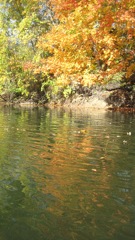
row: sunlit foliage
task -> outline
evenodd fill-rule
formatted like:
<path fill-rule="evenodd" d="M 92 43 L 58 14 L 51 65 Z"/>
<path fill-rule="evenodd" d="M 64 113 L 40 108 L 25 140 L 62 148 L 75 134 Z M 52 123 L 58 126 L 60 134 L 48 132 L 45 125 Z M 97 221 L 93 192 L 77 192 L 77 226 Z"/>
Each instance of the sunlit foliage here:
<path fill-rule="evenodd" d="M 30 0 L 6 0 L 0 2 L 0 92 L 7 92 L 20 93 L 28 96 L 34 89 L 39 92 L 45 92 L 46 87 L 51 85 L 54 89 L 80 83 L 83 85 L 90 86 L 94 83 L 105 83 L 114 80 L 129 79 L 135 73 L 135 65 L 134 61 L 135 57 L 135 43 L 134 39 L 135 35 L 135 22 L 134 13 L 135 11 L 134 0 L 56 0 L 48 0 L 44 1 Z"/>
<path fill-rule="evenodd" d="M 42 58 L 40 62 L 42 67 L 41 66 L 40 71 L 52 73 L 61 80 L 61 84 L 65 84 L 64 79 L 66 80 L 68 75 L 69 82 L 75 78 L 83 84 L 90 85 L 93 81 L 102 82 L 109 80 L 117 73 L 122 72 L 125 77 L 128 78 L 133 74 L 135 69 L 134 56 L 135 52 L 134 51 L 135 46 L 134 42 L 134 26 L 135 22 L 134 13 L 134 1 L 125 0 L 117 1 L 112 0 L 108 1 L 102 0 L 84 1 L 66 0 L 68 1 L 61 0 L 57 1 L 51 0 L 53 10 L 56 12 L 56 16 L 61 23 L 54 26 L 52 30 L 38 39 L 38 47 L 47 51 L 51 54 L 48 58 Z"/>
<path fill-rule="evenodd" d="M 28 95 L 33 88 L 37 89 L 37 74 L 36 76 L 29 71 L 25 71 L 25 64 L 31 63 L 33 60 L 37 62 L 38 55 L 38 51 L 36 47 L 36 43 L 40 35 L 48 30 L 51 24 L 51 20 L 49 16 L 49 10 L 45 4 L 47 3 L 44 1 L 36 2 L 38 1 L 29 1 L 21 0 L 17 1 L 11 0 L 12 1 L 5 0 L 7 1 L 0 1 L 0 55 L 0 89 L 1 93 L 9 94 L 11 99 L 13 94 L 23 94 Z"/>

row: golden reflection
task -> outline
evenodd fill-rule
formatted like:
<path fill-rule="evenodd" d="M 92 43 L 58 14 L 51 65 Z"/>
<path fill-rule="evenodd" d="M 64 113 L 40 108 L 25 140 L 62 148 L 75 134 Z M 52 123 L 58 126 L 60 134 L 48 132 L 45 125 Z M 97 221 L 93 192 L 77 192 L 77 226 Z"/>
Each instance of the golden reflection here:
<path fill-rule="evenodd" d="M 134 200 L 133 196 L 134 182 L 134 168 L 133 161 L 126 162 L 129 157 L 129 152 L 122 148 L 124 153 L 120 153 L 120 138 L 113 139 L 116 127 L 108 125 L 108 130 L 104 133 L 101 126 L 98 130 L 99 133 L 94 135 L 91 128 L 87 123 L 81 129 L 80 125 L 74 123 L 70 124 L 71 120 L 66 114 L 59 120 L 57 115 L 47 115 L 45 124 L 44 117 L 39 120 L 37 115 L 31 117 L 31 113 L 26 112 L 15 118 L 12 126 L 12 120 L 5 125 L 5 130 L 3 127 L 5 118 L 1 117 L 1 121 L 2 125 L 0 135 L 2 141 L 1 146 L 3 149 L 1 156 L 2 176 L 4 180 L 2 185 L 6 184 L 5 177 L 8 179 L 11 174 L 11 180 L 19 178 L 23 187 L 24 201 L 20 207 L 23 206 L 30 211 L 35 214 L 41 212 L 41 220 L 37 223 L 38 229 L 47 234 L 51 234 L 47 227 L 51 225 L 57 226 L 61 225 L 63 237 L 66 228 L 70 239 L 78 237 L 76 229 L 83 228 L 82 234 L 88 233 L 90 228 L 92 233 L 93 239 L 98 239 L 98 234 L 104 236 L 104 232 L 108 238 L 127 226 L 125 232 L 128 237 L 128 226 L 132 221 L 130 212 L 134 212 Z M 3 197 L 1 201 L 1 207 L 8 199 L 5 194 L 7 192 L 3 190 Z M 48 225 L 44 227 L 44 223 L 41 224 L 43 218 Z M 29 120 L 34 121 L 33 125 L 28 125 Z M 88 236 L 82 236 L 82 239 L 89 239 Z M 56 127 L 58 119 L 61 123 Z M 40 124 L 35 126 L 37 119 Z M 47 218 L 48 211 L 51 217 Z M 28 218 L 29 223 L 31 224 L 31 218 Z M 40 219 L 35 217 L 33 221 Z M 9 139 L 11 141 L 9 146 Z"/>

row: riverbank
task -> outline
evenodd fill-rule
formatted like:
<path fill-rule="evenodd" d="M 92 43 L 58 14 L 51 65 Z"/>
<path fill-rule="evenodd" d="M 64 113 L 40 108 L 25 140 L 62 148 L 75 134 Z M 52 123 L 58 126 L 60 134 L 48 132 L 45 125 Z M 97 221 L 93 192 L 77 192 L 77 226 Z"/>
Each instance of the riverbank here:
<path fill-rule="evenodd" d="M 44 99 L 39 97 L 38 99 L 28 98 L 21 97 L 15 98 L 11 101 L 1 101 L 2 104 L 6 104 L 7 105 L 11 104 L 14 105 L 18 105 L 21 107 L 29 107 L 44 106 L 50 108 L 61 107 L 75 109 L 82 109 L 86 108 L 90 109 L 115 110 L 124 111 L 122 110 L 129 111 L 135 111 L 135 90 L 130 86 L 122 87 L 117 84 L 117 85 L 112 84 L 114 85 L 99 86 L 88 88 L 82 89 L 82 91 L 77 91 L 73 94 L 66 98 L 62 97 L 57 97 L 53 98 L 49 101 L 45 101 Z"/>
<path fill-rule="evenodd" d="M 87 96 L 80 94 L 76 94 L 66 99 L 59 99 L 57 102 L 55 101 L 48 102 L 46 105 L 48 107 L 61 107 L 75 109 L 82 109 L 86 108 L 98 110 L 102 110 L 129 111 L 135 111 L 135 91 L 124 90 L 120 89 L 110 91 L 106 90 L 99 90 L 99 89 L 92 92 L 91 96 Z"/>

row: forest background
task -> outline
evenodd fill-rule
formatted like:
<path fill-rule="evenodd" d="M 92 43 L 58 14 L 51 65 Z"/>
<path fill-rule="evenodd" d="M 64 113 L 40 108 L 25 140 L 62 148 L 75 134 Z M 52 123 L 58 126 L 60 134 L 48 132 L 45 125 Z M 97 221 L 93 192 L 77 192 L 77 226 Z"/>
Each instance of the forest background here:
<path fill-rule="evenodd" d="M 37 101 L 42 98 L 42 102 L 50 101 L 53 98 L 67 97 L 73 94 L 81 88 L 89 89 L 94 85 L 100 85 L 104 86 L 109 83 L 120 83 L 120 86 L 130 85 L 134 91 L 135 67 L 135 7 L 134 0 L 38 0 L 0 0 L 0 94 L 3 99 L 12 101 L 14 98 L 22 96 Z"/>

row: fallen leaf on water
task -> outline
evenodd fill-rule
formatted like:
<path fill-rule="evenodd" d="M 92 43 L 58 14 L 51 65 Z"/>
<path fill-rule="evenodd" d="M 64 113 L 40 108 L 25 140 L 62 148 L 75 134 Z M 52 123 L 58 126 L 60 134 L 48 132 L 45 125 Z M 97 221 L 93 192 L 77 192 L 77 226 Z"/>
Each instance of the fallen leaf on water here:
<path fill-rule="evenodd" d="M 111 137 L 109 136 L 105 136 L 105 138 L 109 139 Z"/>
<path fill-rule="evenodd" d="M 92 169 L 92 171 L 96 172 L 97 170 L 96 169 Z"/>
<path fill-rule="evenodd" d="M 104 205 L 99 203 L 98 205 L 97 203 L 97 207 L 103 207 Z"/>
<path fill-rule="evenodd" d="M 86 133 L 86 131 L 87 130 L 83 129 L 79 132 L 84 133 Z"/>
<path fill-rule="evenodd" d="M 105 157 L 100 157 L 100 159 L 105 159 Z"/>

